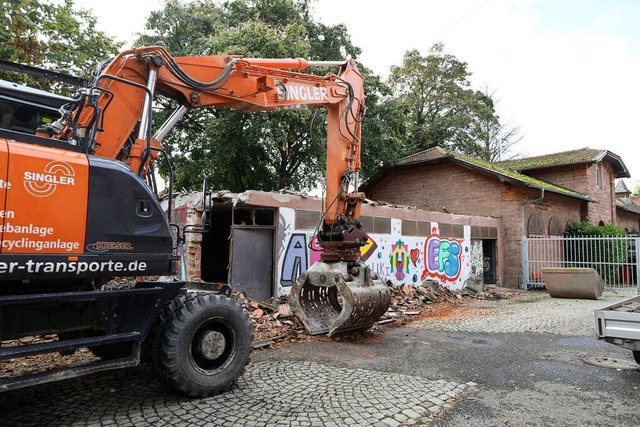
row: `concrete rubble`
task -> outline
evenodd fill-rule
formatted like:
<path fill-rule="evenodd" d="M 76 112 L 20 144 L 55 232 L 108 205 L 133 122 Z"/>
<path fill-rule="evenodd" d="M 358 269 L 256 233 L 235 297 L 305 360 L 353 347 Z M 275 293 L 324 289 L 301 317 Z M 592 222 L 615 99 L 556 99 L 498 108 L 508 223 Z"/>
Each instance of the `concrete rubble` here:
<path fill-rule="evenodd" d="M 493 287 L 488 287 L 480 293 L 466 288 L 462 292 L 454 293 L 432 282 L 425 282 L 425 285 L 416 287 L 407 285 L 392 288 L 392 300 L 389 310 L 381 317 L 370 331 L 374 333 L 385 327 L 401 326 L 428 313 L 432 304 L 441 303 L 457 304 L 462 302 L 466 299 L 494 300 L 508 298 L 516 295 L 517 291 Z M 302 324 L 291 312 L 289 301 L 288 297 L 271 298 L 265 301 L 255 301 L 248 298 L 243 294 L 237 294 L 236 298 L 247 310 L 254 325 L 254 348 L 260 348 L 267 347 L 278 342 L 290 342 L 329 339 L 324 336 L 312 336 L 307 334 Z"/>
<path fill-rule="evenodd" d="M 613 311 L 623 312 L 636 313 L 640 313 L 640 302 L 639 302 L 630 301 L 625 303 L 611 309 Z"/>

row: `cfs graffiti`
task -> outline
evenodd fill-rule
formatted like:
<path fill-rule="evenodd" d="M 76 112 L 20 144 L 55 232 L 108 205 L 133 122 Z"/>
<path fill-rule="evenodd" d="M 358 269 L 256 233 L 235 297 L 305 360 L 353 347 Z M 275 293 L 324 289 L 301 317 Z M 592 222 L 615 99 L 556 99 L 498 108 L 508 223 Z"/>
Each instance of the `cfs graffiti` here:
<path fill-rule="evenodd" d="M 443 238 L 436 234 L 432 234 L 425 242 L 424 248 L 425 268 L 422 274 L 422 281 L 429 277 L 434 277 L 446 282 L 455 282 L 460 275 L 462 264 L 462 240 Z"/>
<path fill-rule="evenodd" d="M 400 220 L 392 222 L 392 233 L 369 235 L 370 240 L 360 249 L 361 258 L 382 281 L 398 286 L 408 284 L 416 286 L 428 278 L 437 280 L 441 285 L 453 290 L 462 289 L 469 278 L 482 278 L 482 272 L 479 266 L 482 258 L 482 241 L 472 241 L 468 238 L 453 238 L 440 236 L 437 224 L 433 223 L 430 236 L 411 236 L 401 235 Z M 278 259 L 278 283 L 282 294 L 287 294 L 299 275 L 305 272 L 320 259 L 321 248 L 314 238 L 312 230 L 294 230 L 284 236 Z"/>

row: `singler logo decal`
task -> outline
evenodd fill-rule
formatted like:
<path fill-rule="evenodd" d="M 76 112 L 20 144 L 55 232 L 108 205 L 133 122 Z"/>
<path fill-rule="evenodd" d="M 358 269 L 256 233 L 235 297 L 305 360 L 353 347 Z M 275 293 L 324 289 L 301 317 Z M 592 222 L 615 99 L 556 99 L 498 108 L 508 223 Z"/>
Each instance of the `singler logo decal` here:
<path fill-rule="evenodd" d="M 41 198 L 49 196 L 53 194 L 59 185 L 75 185 L 75 171 L 68 163 L 59 161 L 50 161 L 45 167 L 43 172 L 32 172 L 28 171 L 24 172 L 24 186 L 27 192 L 33 196 Z"/>

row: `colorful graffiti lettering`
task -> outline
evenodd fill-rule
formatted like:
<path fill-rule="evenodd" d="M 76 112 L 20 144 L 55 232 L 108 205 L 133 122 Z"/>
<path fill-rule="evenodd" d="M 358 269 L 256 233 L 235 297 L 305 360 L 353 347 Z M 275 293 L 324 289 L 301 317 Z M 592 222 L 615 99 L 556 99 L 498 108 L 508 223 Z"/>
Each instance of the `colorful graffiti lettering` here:
<path fill-rule="evenodd" d="M 428 276 L 432 277 L 436 277 L 445 282 L 455 282 L 458 278 L 460 274 L 462 265 L 462 249 L 461 240 L 442 238 L 438 235 L 434 234 L 426 240 L 424 247 L 425 269 L 422 274 L 422 280 L 425 280 Z"/>
<path fill-rule="evenodd" d="M 385 279 L 390 276 L 389 275 L 390 273 L 390 269 L 389 265 L 383 262 L 374 262 L 369 264 L 371 268 L 372 272 L 376 273 L 381 278 Z"/>
<path fill-rule="evenodd" d="M 284 254 L 280 278 L 280 283 L 282 287 L 291 287 L 298 276 L 307 270 L 309 265 L 308 261 L 307 252 L 306 235 L 302 233 L 296 233 L 291 235 L 287 248 Z"/>
<path fill-rule="evenodd" d="M 405 278 L 405 273 L 409 273 L 409 259 L 408 246 L 401 241 L 403 240 L 398 240 L 391 248 L 390 260 L 391 268 L 391 272 L 395 274 L 397 280 L 401 281 Z"/>
<path fill-rule="evenodd" d="M 361 261 L 363 262 L 367 261 L 376 250 L 378 246 L 374 239 L 369 236 L 367 241 L 365 245 L 360 248 L 361 257 Z"/>

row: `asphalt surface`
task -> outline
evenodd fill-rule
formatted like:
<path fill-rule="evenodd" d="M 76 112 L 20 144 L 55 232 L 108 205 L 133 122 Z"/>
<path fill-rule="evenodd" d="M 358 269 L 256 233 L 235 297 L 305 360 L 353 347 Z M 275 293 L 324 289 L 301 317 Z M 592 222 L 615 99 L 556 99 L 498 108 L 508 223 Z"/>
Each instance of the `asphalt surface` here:
<path fill-rule="evenodd" d="M 434 318 L 414 323 L 409 327 L 390 330 L 378 336 L 369 336 L 353 342 L 333 342 L 296 345 L 257 354 L 258 360 L 309 360 L 332 366 L 348 366 L 362 369 L 396 373 L 424 378 L 442 378 L 459 383 L 474 381 L 478 386 L 462 394 L 453 407 L 434 419 L 434 424 L 444 426 L 639 426 L 637 410 L 640 397 L 640 371 L 618 369 L 587 364 L 583 359 L 597 357 L 619 362 L 621 366 L 634 366 L 630 351 L 595 339 L 593 310 L 629 296 L 607 293 L 601 301 L 552 299 L 541 292 L 506 301 L 477 301 Z M 561 330 L 565 335 L 550 333 Z M 477 332 L 483 329 L 492 332 Z"/>
<path fill-rule="evenodd" d="M 405 327 L 367 334 L 355 340 L 321 340 L 256 351 L 246 373 L 231 392 L 205 399 L 185 399 L 158 383 L 145 368 L 105 373 L 0 394 L 0 425 L 145 425 L 342 426 L 363 425 L 386 426 L 409 425 L 469 426 L 638 426 L 637 408 L 640 395 L 640 371 L 615 369 L 587 364 L 582 359 L 597 356 L 629 362 L 631 357 L 630 351 L 597 341 L 584 327 L 593 320 L 593 307 L 605 305 L 621 296 L 609 296 L 607 301 L 589 302 L 575 300 L 559 302 L 541 294 L 529 294 L 510 301 L 476 301 Z M 574 324 L 560 334 L 548 333 L 567 323 Z"/>

